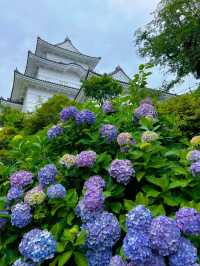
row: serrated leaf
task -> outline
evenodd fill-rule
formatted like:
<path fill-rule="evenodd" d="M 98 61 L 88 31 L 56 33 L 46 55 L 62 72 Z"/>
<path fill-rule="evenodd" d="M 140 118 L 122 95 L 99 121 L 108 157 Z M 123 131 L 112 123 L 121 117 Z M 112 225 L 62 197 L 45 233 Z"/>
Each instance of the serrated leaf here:
<path fill-rule="evenodd" d="M 189 180 L 183 179 L 179 179 L 181 180 L 172 180 L 172 181 L 169 186 L 169 189 L 177 188 L 178 187 L 182 187 L 183 188 L 188 186 L 191 181 Z"/>

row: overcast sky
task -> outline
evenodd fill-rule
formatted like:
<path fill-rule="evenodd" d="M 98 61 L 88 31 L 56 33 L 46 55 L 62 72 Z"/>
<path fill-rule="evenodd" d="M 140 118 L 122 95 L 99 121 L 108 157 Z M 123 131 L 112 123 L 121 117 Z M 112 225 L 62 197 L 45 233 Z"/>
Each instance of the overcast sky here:
<path fill-rule="evenodd" d="M 134 38 L 134 32 L 137 28 L 146 24 L 152 18 L 151 13 L 156 7 L 159 0 L 33 0 L 0 0 L 0 96 L 9 97 L 11 90 L 13 79 L 13 72 L 16 67 L 20 72 L 24 72 L 28 50 L 35 51 L 37 35 L 51 43 L 57 43 L 62 42 L 68 35 L 76 47 L 83 53 L 93 56 L 101 56 L 102 58 L 97 68 L 98 72 L 110 72 L 119 64 L 127 73 L 131 78 L 137 71 L 138 65 L 145 61 L 137 55 L 133 40 Z M 149 83 L 154 87 L 159 87 L 163 78 L 161 71 L 155 70 Z M 191 85 L 192 79 L 188 79 L 185 86 L 187 87 Z M 181 92 L 179 87 L 176 92 Z"/>

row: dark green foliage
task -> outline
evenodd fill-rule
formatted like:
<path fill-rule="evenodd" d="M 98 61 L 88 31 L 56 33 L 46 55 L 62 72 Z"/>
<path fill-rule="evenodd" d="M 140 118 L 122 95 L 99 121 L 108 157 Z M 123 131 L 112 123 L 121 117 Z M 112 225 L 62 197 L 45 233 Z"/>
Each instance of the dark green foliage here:
<path fill-rule="evenodd" d="M 115 80 L 111 77 L 108 75 L 104 74 L 103 76 L 93 76 L 87 80 L 83 81 L 82 86 L 82 87 L 84 90 L 85 95 L 90 98 L 97 100 L 101 105 L 104 100 L 105 100 L 113 98 L 120 94 L 122 91 L 122 87 L 119 82 Z"/>
<path fill-rule="evenodd" d="M 154 14 L 154 19 L 143 28 L 139 29 L 136 33 L 136 45 L 138 45 L 139 54 L 144 57 L 145 56 L 149 57 L 151 63 L 165 67 L 172 73 L 176 73 L 176 81 L 171 81 L 168 87 L 169 88 L 188 74 L 193 74 L 196 78 L 200 78 L 200 4 L 199 0 L 161 0 Z"/>
<path fill-rule="evenodd" d="M 198 90 L 192 93 L 188 93 L 180 96 L 173 97 L 165 101 L 159 102 L 158 105 L 158 109 L 161 114 L 166 115 L 174 116 L 175 122 L 178 128 L 179 128 L 183 135 L 190 137 L 200 134 L 200 91 L 198 88 Z"/>

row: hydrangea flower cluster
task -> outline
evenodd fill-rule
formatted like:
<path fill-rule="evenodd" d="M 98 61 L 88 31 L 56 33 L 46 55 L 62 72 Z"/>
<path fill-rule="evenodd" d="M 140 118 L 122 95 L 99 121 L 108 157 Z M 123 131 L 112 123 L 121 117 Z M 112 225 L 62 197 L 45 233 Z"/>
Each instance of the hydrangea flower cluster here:
<path fill-rule="evenodd" d="M 11 222 L 13 226 L 20 228 L 22 228 L 28 225 L 31 221 L 32 220 L 31 209 L 29 205 L 25 203 L 17 203 L 11 210 Z"/>
<path fill-rule="evenodd" d="M 8 192 L 7 195 L 7 199 L 10 201 L 20 199 L 23 195 L 23 189 L 20 187 L 11 187 Z"/>
<path fill-rule="evenodd" d="M 102 109 L 105 114 L 112 113 L 114 112 L 114 108 L 113 107 L 112 102 L 108 101 L 105 101 L 102 106 Z"/>
<path fill-rule="evenodd" d="M 200 160 L 191 164 L 190 169 L 191 174 L 195 177 L 200 174 Z"/>
<path fill-rule="evenodd" d="M 4 217 L 0 217 L 0 233 L 2 229 L 3 230 L 6 225 L 8 221 L 8 219 Z M 0 213 L 1 215 L 5 215 L 4 216 L 9 214 L 9 212 L 5 210 L 1 210 Z"/>
<path fill-rule="evenodd" d="M 90 150 L 88 151 L 83 151 L 79 153 L 76 157 L 76 165 L 78 168 L 85 167 L 92 167 L 94 164 L 96 160 L 97 154 L 96 156 L 96 152 Z"/>
<path fill-rule="evenodd" d="M 159 137 L 159 136 L 156 132 L 150 131 L 145 131 L 142 135 L 141 139 L 143 143 L 144 142 L 151 142 L 156 141 Z"/>
<path fill-rule="evenodd" d="M 63 128 L 59 125 L 55 125 L 49 129 L 47 133 L 47 135 L 49 139 L 53 139 L 63 134 Z"/>
<path fill-rule="evenodd" d="M 121 152 L 128 152 L 128 151 L 131 147 L 132 146 L 136 144 L 136 142 L 133 138 L 131 134 L 132 133 L 126 132 L 122 132 L 124 133 L 120 133 L 117 137 L 117 142 L 120 147 Z"/>
<path fill-rule="evenodd" d="M 36 264 L 32 262 L 28 261 L 25 260 L 20 258 L 21 259 L 17 259 L 14 263 L 14 264 L 11 265 L 13 266 L 36 266 Z"/>
<path fill-rule="evenodd" d="M 32 229 L 32 230 L 25 234 L 24 235 L 19 245 L 19 250 L 22 255 L 23 256 L 27 259 L 28 259 L 36 263 L 41 263 L 46 260 L 52 258 L 53 258 L 56 251 L 56 242 L 53 237 L 51 233 L 45 230 L 36 229 Z"/>
<path fill-rule="evenodd" d="M 187 160 L 191 162 L 193 162 L 200 161 L 200 151 L 198 150 L 194 150 L 189 152 L 188 152 L 187 156 Z"/>
<path fill-rule="evenodd" d="M 72 118 L 75 118 L 77 113 L 78 113 L 78 111 L 76 107 L 75 106 L 71 106 L 66 108 L 65 108 L 61 111 L 60 115 L 60 119 L 64 122 Z"/>
<path fill-rule="evenodd" d="M 83 199 L 80 200 L 77 209 L 77 215 L 80 216 L 83 223 L 82 227 L 87 233 L 86 245 L 87 251 L 86 255 L 88 260 L 88 266 L 104 266 L 109 265 L 112 255 L 112 247 L 120 237 L 120 228 L 119 223 L 116 217 L 111 213 L 105 212 L 103 206 L 104 200 L 103 193 L 103 189 L 105 186 L 105 181 L 99 176 L 92 176 L 85 182 L 84 187 L 85 192 Z"/>
<path fill-rule="evenodd" d="M 112 258 L 110 262 L 109 266 L 125 266 L 128 265 L 124 263 L 126 262 L 123 262 L 122 258 L 118 255 L 117 255 L 113 257 Z"/>
<path fill-rule="evenodd" d="M 76 156 L 74 155 L 69 154 L 65 154 L 60 160 L 59 162 L 63 165 L 68 168 L 70 168 L 74 166 L 76 162 Z"/>
<path fill-rule="evenodd" d="M 64 199 L 66 196 L 66 191 L 65 187 L 61 184 L 54 184 L 50 186 L 49 186 L 47 190 L 47 196 L 51 199 Z"/>
<path fill-rule="evenodd" d="M 46 197 L 46 196 L 41 186 L 37 186 L 31 189 L 32 190 L 27 191 L 24 197 L 24 202 L 30 205 L 31 206 L 38 205 L 44 202 L 44 201 Z"/>
<path fill-rule="evenodd" d="M 182 233 L 190 235 L 195 235 L 199 234 L 199 218 L 198 213 L 196 210 L 189 208 L 181 208 L 176 214 L 176 220 L 174 220 L 165 216 L 159 216 L 153 219 L 150 211 L 143 206 L 139 205 L 128 213 L 126 221 L 127 231 L 123 244 L 125 256 L 129 259 L 132 264 L 130 265 L 157 266 L 165 266 L 165 261 L 164 257 L 168 256 L 169 264 L 171 266 L 197 266 L 197 250 L 190 241 L 184 238 L 181 234 Z"/>
<path fill-rule="evenodd" d="M 95 114 L 92 112 L 88 110 L 83 110 L 77 113 L 75 118 L 77 126 L 78 125 L 85 125 L 83 124 L 91 125 L 95 123 L 96 119 Z"/>
<path fill-rule="evenodd" d="M 133 177 L 135 175 L 135 171 L 130 160 L 123 160 L 115 159 L 111 164 L 109 168 L 109 172 L 110 176 L 114 178 L 119 183 L 126 185 L 128 184 L 132 176 Z"/>
<path fill-rule="evenodd" d="M 139 120 L 143 117 L 150 117 L 155 120 L 156 118 L 157 120 L 157 113 L 153 105 L 151 100 L 149 99 L 145 99 L 147 100 L 141 101 L 140 106 L 136 109 L 135 110 L 134 115 L 133 117 L 134 121 L 138 121 Z"/>
<path fill-rule="evenodd" d="M 196 209 L 192 208 L 181 208 L 180 210 L 176 212 L 176 221 L 177 225 L 181 231 L 182 232 L 185 234 L 192 235 L 199 235 L 200 233 L 200 214 Z"/>
<path fill-rule="evenodd" d="M 55 165 L 53 164 L 47 164 L 49 165 L 45 165 L 43 168 L 42 167 L 38 173 L 39 184 L 40 184 L 42 188 L 48 187 L 47 186 L 55 183 L 55 178 L 57 174 L 57 170 Z"/>
<path fill-rule="evenodd" d="M 17 172 L 16 172 L 10 176 L 10 181 L 11 187 L 18 187 L 22 188 L 26 186 L 31 183 L 32 183 L 33 177 L 32 173 L 27 171 L 22 170 Z"/>
<path fill-rule="evenodd" d="M 101 127 L 99 133 L 100 131 L 100 138 L 105 139 L 107 143 L 110 143 L 116 140 L 117 136 L 117 129 L 114 125 L 108 124 L 106 124 Z"/>

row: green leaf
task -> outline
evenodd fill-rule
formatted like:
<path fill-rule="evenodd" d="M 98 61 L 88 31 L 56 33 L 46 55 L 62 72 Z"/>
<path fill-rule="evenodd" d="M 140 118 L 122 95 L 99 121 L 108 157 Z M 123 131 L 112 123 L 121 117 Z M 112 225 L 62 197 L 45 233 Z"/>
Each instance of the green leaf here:
<path fill-rule="evenodd" d="M 66 202 L 68 207 L 73 208 L 75 207 L 78 201 L 78 195 L 75 189 L 69 189 L 66 197 Z"/>
<path fill-rule="evenodd" d="M 149 197 L 153 197 L 154 198 L 158 197 L 159 194 L 160 196 L 160 192 L 155 189 L 152 187 L 148 185 L 144 186 L 143 185 L 142 189 L 147 195 Z"/>
<path fill-rule="evenodd" d="M 145 175 L 145 172 L 140 172 L 136 174 L 136 178 L 139 183 Z"/>
<path fill-rule="evenodd" d="M 115 203 L 111 203 L 109 204 L 112 211 L 113 212 L 118 214 L 118 212 L 119 214 L 122 207 L 122 204 L 119 202 L 113 202 Z"/>
<path fill-rule="evenodd" d="M 85 242 L 87 234 L 85 231 L 81 231 L 76 240 L 75 245 L 75 246 L 79 245 L 83 245 Z"/>
<path fill-rule="evenodd" d="M 63 244 L 61 242 L 57 242 L 57 251 L 58 253 L 62 253 L 63 252 L 65 248 Z"/>
<path fill-rule="evenodd" d="M 157 178 L 153 176 L 147 176 L 145 177 L 147 181 L 155 185 L 160 187 L 163 191 L 166 191 L 168 189 L 169 183 L 169 177 L 166 175 L 162 176 L 164 177 Z"/>
<path fill-rule="evenodd" d="M 156 217 L 160 215 L 165 215 L 166 213 L 165 214 L 165 210 L 163 206 L 164 205 L 159 204 L 161 205 L 156 205 L 148 206 L 148 207 L 152 213 L 154 217 Z"/>
<path fill-rule="evenodd" d="M 125 210 L 130 211 L 135 205 L 135 203 L 131 200 L 124 199 L 124 206 Z"/>
<path fill-rule="evenodd" d="M 175 188 L 180 187 L 184 188 L 188 186 L 191 181 L 192 180 L 180 179 L 178 180 L 172 180 L 172 181 L 169 186 L 169 189 L 171 189 Z"/>
<path fill-rule="evenodd" d="M 70 259 L 72 255 L 72 251 L 70 251 L 72 250 L 68 251 L 64 253 L 58 257 L 58 266 L 62 266 L 66 264 L 69 259 Z"/>
<path fill-rule="evenodd" d="M 83 253 L 78 252 L 74 252 L 74 259 L 77 266 L 88 266 L 87 260 Z"/>
<path fill-rule="evenodd" d="M 139 192 L 136 196 L 136 201 L 134 201 L 138 204 L 145 204 L 143 205 L 148 206 L 149 201 L 147 197 L 145 196 L 144 195 L 142 192 Z"/>

